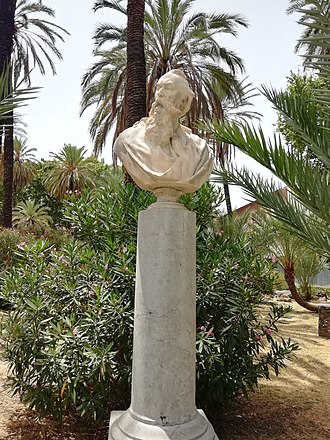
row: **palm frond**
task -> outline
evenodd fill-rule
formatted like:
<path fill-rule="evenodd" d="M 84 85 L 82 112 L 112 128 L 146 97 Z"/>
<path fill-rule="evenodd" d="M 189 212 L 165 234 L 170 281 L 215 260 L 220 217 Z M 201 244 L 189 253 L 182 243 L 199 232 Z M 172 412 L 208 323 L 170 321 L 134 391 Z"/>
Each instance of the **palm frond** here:
<path fill-rule="evenodd" d="M 285 183 L 294 193 L 296 198 L 310 211 L 324 220 L 330 222 L 329 188 L 330 182 L 330 172 L 326 167 L 322 169 L 319 165 L 314 165 L 310 160 L 304 160 L 304 157 L 295 152 L 288 151 L 283 145 L 280 137 L 275 135 L 272 139 L 266 139 L 260 127 L 257 129 L 246 124 L 227 124 L 221 125 L 214 122 L 212 128 L 214 137 L 219 140 L 233 145 L 257 161 Z M 322 157 L 316 154 L 321 163 Z M 315 153 L 319 152 L 315 149 Z"/>
<path fill-rule="evenodd" d="M 297 201 L 294 195 L 291 192 L 291 197 L 283 197 L 282 192 L 274 180 L 266 180 L 258 174 L 253 173 L 249 170 L 245 168 L 239 170 L 232 167 L 225 171 L 219 170 L 214 170 L 214 181 L 223 182 L 224 179 L 228 183 L 241 186 L 249 197 L 253 198 L 275 218 L 282 222 L 288 230 L 298 236 L 305 242 L 322 255 L 330 256 L 330 229 L 329 222 L 311 214 L 304 205 Z"/>
<path fill-rule="evenodd" d="M 107 8 L 112 9 L 118 12 L 122 13 L 126 15 L 127 13 L 126 8 L 121 4 L 122 2 L 122 0 L 108 0 L 110 1 L 104 0 L 96 0 L 94 4 L 93 10 L 96 11 L 103 8 Z"/>
<path fill-rule="evenodd" d="M 0 100 L 0 119 L 5 120 L 6 118 L 11 116 L 11 112 L 15 109 L 22 106 L 26 105 L 28 101 L 35 98 L 36 92 L 41 89 L 36 87 L 32 88 L 21 88 L 21 83 L 18 83 L 13 90 L 11 83 L 11 74 L 10 69 L 6 69 L 4 72 L 0 73 L 0 97 L 2 97 Z"/>
<path fill-rule="evenodd" d="M 48 20 L 41 18 L 45 15 L 51 17 L 55 17 L 55 13 L 53 9 L 46 6 L 40 2 L 33 2 L 26 0 L 21 0 L 16 4 L 15 23 L 15 30 L 13 59 L 15 78 L 22 74 L 25 82 L 30 86 L 30 75 L 33 68 L 37 67 L 42 74 L 45 74 L 46 70 L 44 63 L 45 59 L 53 74 L 56 74 L 55 64 L 52 59 L 51 55 L 55 55 L 57 59 L 62 60 L 61 52 L 56 48 L 56 40 L 64 41 L 64 35 L 70 35 L 64 28 Z"/>

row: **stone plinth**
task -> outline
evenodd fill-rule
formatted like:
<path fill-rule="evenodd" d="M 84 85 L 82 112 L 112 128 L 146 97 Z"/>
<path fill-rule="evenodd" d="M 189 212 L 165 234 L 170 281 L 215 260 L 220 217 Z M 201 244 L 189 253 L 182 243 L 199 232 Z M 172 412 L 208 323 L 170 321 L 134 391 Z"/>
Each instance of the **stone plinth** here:
<path fill-rule="evenodd" d="M 330 339 L 330 305 L 320 305 L 319 310 L 319 321 L 318 332 L 319 336 L 324 337 Z"/>
<path fill-rule="evenodd" d="M 110 433 L 113 432 L 115 436 L 113 437 L 109 436 L 109 440 L 113 438 L 117 439 L 135 439 L 162 440 L 184 440 L 188 439 L 191 440 L 210 439 L 219 440 L 215 434 L 213 429 L 202 410 L 198 410 L 195 418 L 191 421 L 185 424 L 170 426 L 161 426 L 147 423 L 142 420 L 139 425 L 130 410 L 127 411 L 114 411 L 111 413 L 110 424 Z M 127 420 L 122 420 L 120 427 L 116 426 L 116 421 L 121 417 Z M 124 425 L 125 429 L 125 434 L 119 429 Z M 132 435 L 129 427 L 133 427 L 134 431 Z M 140 437 L 136 437 L 137 433 L 141 435 Z"/>
<path fill-rule="evenodd" d="M 195 297 L 196 293 L 195 214 L 186 210 L 181 204 L 174 202 L 158 202 L 139 214 L 134 326 L 132 391 L 131 407 L 123 413 L 112 413 L 109 440 L 166 440 L 216 440 L 217 438 L 211 425 L 202 413 L 197 411 L 195 405 L 195 366 L 196 310 Z"/>

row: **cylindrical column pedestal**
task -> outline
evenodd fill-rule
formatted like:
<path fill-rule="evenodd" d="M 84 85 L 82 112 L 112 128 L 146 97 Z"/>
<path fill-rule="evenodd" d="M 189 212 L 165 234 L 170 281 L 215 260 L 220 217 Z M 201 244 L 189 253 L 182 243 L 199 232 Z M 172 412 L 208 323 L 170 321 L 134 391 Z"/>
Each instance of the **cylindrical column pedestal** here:
<path fill-rule="evenodd" d="M 217 438 L 213 429 L 205 417 L 195 408 L 195 375 L 196 319 L 195 314 L 196 272 L 195 214 L 186 210 L 180 203 L 160 202 L 154 204 L 147 210 L 140 213 L 138 224 L 138 243 L 135 300 L 133 356 L 132 397 L 130 409 L 115 419 L 111 425 L 109 439 L 114 440 L 161 440 L 165 439 L 196 440 L 213 440 Z"/>
<path fill-rule="evenodd" d="M 170 208 L 157 208 L 156 204 L 150 209 L 140 213 L 139 220 L 137 264 L 134 333 L 132 399 L 131 410 L 162 425 L 173 425 L 191 420 L 196 415 L 195 402 L 195 353 L 196 341 L 195 294 L 196 290 L 195 281 L 196 262 L 195 251 L 195 214 L 187 210 L 180 204 L 170 203 Z"/>

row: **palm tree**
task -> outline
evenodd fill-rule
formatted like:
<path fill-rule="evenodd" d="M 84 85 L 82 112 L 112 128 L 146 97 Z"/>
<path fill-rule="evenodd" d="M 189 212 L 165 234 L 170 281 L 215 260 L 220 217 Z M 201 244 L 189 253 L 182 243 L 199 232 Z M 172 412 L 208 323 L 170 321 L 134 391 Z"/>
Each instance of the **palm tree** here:
<path fill-rule="evenodd" d="M 253 197 L 275 217 L 282 221 L 291 232 L 297 235 L 315 250 L 329 259 L 330 255 L 330 208 L 329 199 L 330 177 L 330 90 L 323 90 L 309 98 L 304 95 L 295 95 L 285 92 L 279 92 L 263 87 L 264 93 L 291 129 L 296 132 L 317 160 L 310 160 L 310 156 L 298 151 L 288 149 L 277 134 L 267 140 L 261 128 L 256 128 L 248 124 L 226 124 L 222 126 L 215 121 L 210 127 L 217 139 L 234 145 L 271 171 L 287 185 L 291 196 L 286 200 L 276 192 L 277 186 L 273 180 L 269 181 L 264 179 L 259 175 L 244 168 L 240 170 L 231 167 L 224 175 L 227 181 L 242 186 L 247 194 Z M 330 55 L 324 56 L 307 62 L 306 66 L 314 69 L 329 85 L 330 81 Z M 319 19 L 323 18 L 323 0 L 314 0 L 315 10 L 305 10 L 307 26 L 318 25 Z M 317 34 L 309 41 L 317 50 L 328 50 L 330 46 L 330 39 Z M 294 267 L 289 267 L 286 276 L 286 280 L 291 290 L 295 288 L 294 281 Z M 328 14 L 327 21 L 330 29 L 330 15 Z M 309 60 L 308 53 L 305 59 Z"/>
<path fill-rule="evenodd" d="M 325 258 L 320 256 L 309 248 L 303 247 L 299 251 L 298 258 L 297 256 L 298 266 L 296 263 L 295 270 L 295 275 L 300 287 L 301 294 L 302 294 L 305 300 L 310 301 L 312 298 L 312 287 L 311 289 L 313 278 L 315 277 L 322 271 L 328 268 L 327 262 Z"/>
<path fill-rule="evenodd" d="M 69 35 L 69 33 L 62 27 L 46 19 L 42 18 L 43 16 L 55 18 L 55 11 L 41 2 L 33 2 L 26 0 L 18 0 L 15 15 L 15 27 L 13 57 L 13 67 L 15 78 L 23 75 L 24 80 L 30 85 L 30 73 L 36 66 L 42 75 L 46 73 L 45 60 L 54 76 L 57 72 L 52 57 L 53 56 L 62 61 L 62 56 L 56 45 L 57 40 L 64 42 L 64 34 Z"/>
<path fill-rule="evenodd" d="M 49 229 L 52 222 L 52 218 L 48 215 L 48 208 L 40 205 L 34 200 L 27 200 L 19 203 L 13 210 L 13 225 L 18 228 L 25 229 L 35 232 L 42 232 L 45 230 Z"/>
<path fill-rule="evenodd" d="M 313 250 L 306 246 L 305 242 L 301 238 L 284 228 L 282 222 L 272 219 L 264 211 L 260 210 L 250 216 L 253 233 L 258 237 L 262 237 L 262 239 L 257 245 L 259 249 L 263 254 L 275 256 L 278 263 L 283 270 L 285 278 L 289 278 L 292 270 L 300 286 L 302 296 L 295 285 L 291 284 L 290 289 L 293 299 L 300 305 L 306 309 L 313 312 L 318 312 L 319 306 L 308 302 L 312 297 L 307 295 L 311 292 L 310 285 L 311 279 L 326 267 L 326 259 Z"/>
<path fill-rule="evenodd" d="M 10 78 L 10 69 L 5 69 L 7 70 L 0 74 L 0 153 L 2 165 L 2 177 L 3 175 L 3 158 L 2 139 L 6 130 L 8 131 L 11 126 L 14 122 L 12 115 L 13 110 L 25 105 L 27 100 L 34 98 L 34 94 L 39 88 L 31 88 L 25 89 L 19 88 L 12 90 L 11 84 L 9 80 Z M 19 127 L 18 133 L 24 133 L 24 128 Z"/>
<path fill-rule="evenodd" d="M 16 194 L 18 190 L 31 183 L 36 173 L 36 158 L 34 154 L 36 150 L 35 148 L 28 148 L 27 143 L 27 139 L 15 137 L 14 140 L 14 157 L 13 176 L 14 200 Z"/>
<path fill-rule="evenodd" d="M 329 49 L 315 45 L 313 42 L 314 37 L 319 38 L 329 39 L 329 25 L 328 18 L 330 11 L 330 5 L 328 0 L 290 0 L 290 5 L 287 9 L 288 14 L 296 12 L 301 13 L 301 17 L 299 23 L 305 26 L 305 28 L 298 42 L 295 47 L 296 54 L 300 49 L 305 49 L 305 67 L 313 61 L 313 60 L 318 59 L 324 55 L 330 55 Z M 317 22 L 315 22 L 315 13 L 317 18 Z"/>
<path fill-rule="evenodd" d="M 60 200 L 62 200 L 67 196 L 79 196 L 82 190 L 86 187 L 91 188 L 95 186 L 96 180 L 97 167 L 95 165 L 95 158 L 85 158 L 86 150 L 83 146 L 80 148 L 66 144 L 59 153 L 52 153 L 50 154 L 54 159 L 45 177 L 44 182 L 45 187 L 53 197 L 54 196 Z"/>
<path fill-rule="evenodd" d="M 224 33 L 236 36 L 238 26 L 247 26 L 246 20 L 239 14 L 208 13 L 198 12 L 188 16 L 195 0 L 146 0 L 144 41 L 145 45 L 148 84 L 147 93 L 147 110 L 149 110 L 152 102 L 157 80 L 170 69 L 178 68 L 183 70 L 196 96 L 186 122 L 195 129 L 194 125 L 198 117 L 206 118 L 211 116 L 222 117 L 222 107 L 218 96 L 213 87 L 214 83 L 221 85 L 226 94 L 232 94 L 239 91 L 239 84 L 235 77 L 235 73 L 244 71 L 243 62 L 236 54 L 220 45 L 214 38 Z M 94 35 L 95 45 L 94 54 L 97 60 L 83 78 L 82 113 L 91 106 L 97 106 L 90 124 L 90 131 L 94 144 L 94 152 L 99 153 L 103 147 L 110 129 L 116 123 L 115 138 L 124 127 L 124 122 L 126 79 L 126 54 L 127 28 L 106 23 L 98 26 Z M 127 13 L 119 1 L 97 0 L 95 8 L 108 8 Z M 108 47 L 109 43 L 114 45 Z"/>
<path fill-rule="evenodd" d="M 22 77 L 25 82 L 30 86 L 30 73 L 36 66 L 43 75 L 46 71 L 43 60 L 44 59 L 49 65 L 53 74 L 56 73 L 54 64 L 51 57 L 50 53 L 60 59 L 62 58 L 60 53 L 56 47 L 56 39 L 64 41 L 62 33 L 68 33 L 63 28 L 45 19 L 39 17 L 34 14 L 44 14 L 51 17 L 55 16 L 54 11 L 40 2 L 33 2 L 25 0 L 19 0 L 16 2 L 12 1 L 15 5 L 14 29 L 11 36 L 13 44 L 11 47 L 11 56 L 9 60 L 12 67 L 10 81 L 11 86 L 14 90 L 18 78 Z M 6 131 L 3 146 L 4 183 L 3 220 L 3 225 L 10 228 L 12 223 L 13 187 L 13 165 L 14 159 L 13 126 L 14 120 L 12 114 L 10 124 Z"/>

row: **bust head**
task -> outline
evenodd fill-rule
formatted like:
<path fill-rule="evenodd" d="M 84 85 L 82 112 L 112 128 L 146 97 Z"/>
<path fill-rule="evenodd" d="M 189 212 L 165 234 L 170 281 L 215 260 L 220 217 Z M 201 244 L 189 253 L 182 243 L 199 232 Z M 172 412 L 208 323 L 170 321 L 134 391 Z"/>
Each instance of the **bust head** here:
<path fill-rule="evenodd" d="M 182 71 L 178 69 L 173 69 L 162 76 L 158 81 L 156 88 L 155 101 L 150 112 L 150 116 L 152 116 L 156 107 L 160 105 L 164 107 L 169 112 L 178 117 L 181 117 L 189 111 L 192 100 L 194 98 L 194 94 L 190 88 L 188 83 Z"/>
<path fill-rule="evenodd" d="M 156 87 L 155 100 L 152 106 L 149 114 L 149 118 L 146 118 L 146 140 L 152 144 L 157 144 L 162 146 L 167 145 L 170 139 L 179 128 L 179 119 L 188 112 L 194 95 L 190 88 L 188 83 L 182 71 L 177 69 L 173 69 L 165 74 L 159 79 Z"/>
<path fill-rule="evenodd" d="M 120 134 L 115 143 L 114 148 L 116 153 L 133 179 L 141 188 L 154 191 L 158 198 L 164 196 L 176 199 L 182 193 L 188 193 L 196 191 L 208 178 L 212 169 L 212 159 L 205 141 L 180 124 L 180 117 L 188 112 L 194 95 L 182 71 L 175 69 L 168 72 L 159 79 L 156 89 L 155 101 L 148 117 L 142 119 L 137 123 Z"/>

